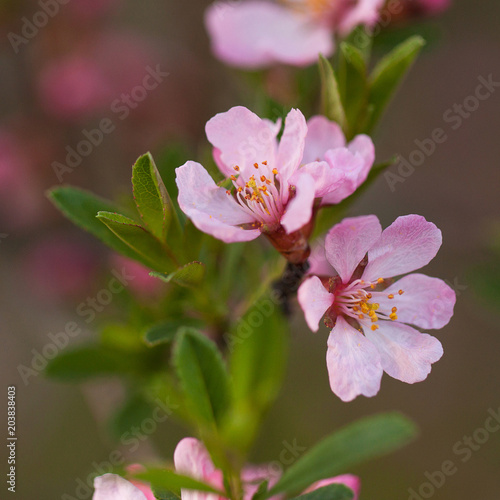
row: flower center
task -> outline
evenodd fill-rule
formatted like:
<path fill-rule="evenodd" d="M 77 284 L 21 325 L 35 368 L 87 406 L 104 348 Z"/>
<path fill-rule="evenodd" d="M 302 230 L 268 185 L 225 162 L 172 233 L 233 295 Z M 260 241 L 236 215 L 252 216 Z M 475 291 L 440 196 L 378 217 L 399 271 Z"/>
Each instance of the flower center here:
<path fill-rule="evenodd" d="M 279 223 L 284 210 L 280 188 L 280 184 L 277 178 L 278 172 L 276 168 L 270 168 L 267 161 L 252 164 L 256 172 L 251 175 L 243 175 L 239 166 L 233 167 L 236 173 L 230 176 L 234 188 L 226 191 L 228 195 L 233 196 L 243 209 L 254 217 L 260 224 L 270 224 Z"/>
<path fill-rule="evenodd" d="M 397 307 L 393 307 L 389 310 L 381 310 L 380 303 L 376 301 L 381 297 L 386 297 L 393 301 L 395 294 L 388 294 L 383 291 L 378 291 L 375 289 L 384 283 L 384 278 L 379 278 L 374 282 L 370 282 L 359 279 L 352 282 L 336 294 L 335 303 L 338 313 L 355 319 L 359 322 L 370 324 L 373 331 L 377 330 L 379 327 L 377 323 L 379 319 L 395 321 L 398 319 L 397 312 Z M 402 295 L 405 291 L 399 290 L 397 295 Z"/>

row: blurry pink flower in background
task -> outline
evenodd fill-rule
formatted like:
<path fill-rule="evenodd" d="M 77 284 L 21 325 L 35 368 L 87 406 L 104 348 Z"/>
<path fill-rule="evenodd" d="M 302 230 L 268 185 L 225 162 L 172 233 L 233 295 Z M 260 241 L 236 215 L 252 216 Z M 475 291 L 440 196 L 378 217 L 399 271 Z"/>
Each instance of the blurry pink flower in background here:
<path fill-rule="evenodd" d="M 344 401 L 349 401 L 361 394 L 370 397 L 378 393 L 383 371 L 392 377 L 408 383 L 423 381 L 431 371 L 431 364 L 442 358 L 443 350 L 438 340 L 411 327 L 406 322 L 427 330 L 443 328 L 451 319 L 456 298 L 453 290 L 441 280 L 416 273 L 404 277 L 393 283 L 392 277 L 408 273 L 428 264 L 434 257 L 441 245 L 442 237 L 438 228 L 417 214 L 399 218 L 383 232 L 376 216 L 347 218 L 330 230 L 325 241 L 326 258 L 332 268 L 327 276 L 307 278 L 298 290 L 298 300 L 305 314 L 306 321 L 311 330 L 317 331 L 322 317 L 326 314 L 325 324 L 332 329 L 328 341 L 327 364 L 332 391 Z"/>
<path fill-rule="evenodd" d="M 112 97 L 112 90 L 109 82 L 102 70 L 92 58 L 74 54 L 65 59 L 57 61 L 50 64 L 43 69 L 39 79 L 39 93 L 42 106 L 48 114 L 63 120 L 79 120 L 93 114 L 104 106 L 109 105 Z"/>
<path fill-rule="evenodd" d="M 412 3 L 416 4 L 416 7 L 422 10 L 424 14 L 437 14 L 442 12 L 448 9 L 451 4 L 451 0 L 406 0 Z"/>
<path fill-rule="evenodd" d="M 93 21 L 107 14 L 120 3 L 120 0 L 70 0 L 68 7 L 70 12 L 78 22 Z"/>
<path fill-rule="evenodd" d="M 41 183 L 42 168 L 50 167 L 49 159 L 52 151 L 51 139 L 40 134 L 33 122 L 23 118 L 0 129 L 0 230 L 21 230 L 30 228 L 44 217 L 47 206 Z"/>
<path fill-rule="evenodd" d="M 137 298 L 144 299 L 154 299 L 158 297 L 164 286 L 162 282 L 156 278 L 150 276 L 149 274 L 151 270 L 139 263 L 133 260 L 117 254 L 112 254 L 111 259 L 111 263 L 112 267 L 120 270 L 124 270 L 126 274 L 134 277 L 129 284 L 129 288 Z"/>
<path fill-rule="evenodd" d="M 249 69 L 259 68 L 281 63 L 297 66 L 304 66 L 316 62 L 319 53 L 329 56 L 334 52 L 333 34 L 337 33 L 344 37 L 355 27 L 360 24 L 371 26 L 377 21 L 379 9 L 383 6 L 385 0 L 284 0 L 277 2 L 258 0 L 245 0 L 240 2 L 216 2 L 207 9 L 205 23 L 211 39 L 213 51 L 218 58 L 227 64 Z"/>
<path fill-rule="evenodd" d="M 50 236 L 44 240 L 31 244 L 29 252 L 25 257 L 24 266 L 25 273 L 36 292 L 42 297 L 52 300 L 56 298 L 80 298 L 91 290 L 98 273 L 98 268 L 94 253 L 83 245 L 81 241 L 73 241 L 61 236 Z"/>
<path fill-rule="evenodd" d="M 283 134 L 278 145 L 277 136 L 281 127 L 281 122 L 275 123 L 261 119 L 246 108 L 236 106 L 225 113 L 218 114 L 207 123 L 206 129 L 207 137 L 214 147 L 214 158 L 221 172 L 232 181 L 233 190 L 217 186 L 204 167 L 198 163 L 190 161 L 176 169 L 180 208 L 190 217 L 197 228 L 225 242 L 248 241 L 256 238 L 262 233 L 271 234 L 284 229 L 288 235 L 297 231 L 311 221 L 315 200 L 322 199 L 325 204 L 337 202 L 353 192 L 366 176 L 374 158 L 373 144 L 367 136 L 358 136 L 346 149 L 344 136 L 337 125 L 317 117 L 307 124 L 301 112 L 293 109 L 287 116 Z"/>

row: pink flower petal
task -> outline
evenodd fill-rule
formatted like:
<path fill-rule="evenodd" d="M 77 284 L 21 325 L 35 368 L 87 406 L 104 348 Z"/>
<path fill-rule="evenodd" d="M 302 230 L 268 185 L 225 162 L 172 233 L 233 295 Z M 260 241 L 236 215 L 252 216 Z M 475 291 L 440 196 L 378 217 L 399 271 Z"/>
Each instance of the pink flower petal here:
<path fill-rule="evenodd" d="M 349 9 L 339 24 L 338 29 L 343 36 L 347 34 L 360 24 L 368 26 L 372 26 L 376 23 L 379 17 L 379 11 L 383 6 L 386 0 L 358 0 L 351 9 Z"/>
<path fill-rule="evenodd" d="M 310 275 L 322 276 L 326 276 L 331 277 L 337 274 L 335 270 L 328 261 L 325 254 L 325 238 L 320 238 L 312 245 L 311 252 L 310 256 L 308 260 L 310 267 L 308 273 Z"/>
<path fill-rule="evenodd" d="M 345 219 L 330 230 L 326 237 L 325 244 L 326 257 L 342 279 L 342 283 L 347 283 L 350 279 L 354 271 L 371 247 L 380 237 L 382 230 L 379 221 L 375 215 L 365 216 Z"/>
<path fill-rule="evenodd" d="M 363 329 L 367 338 L 375 345 L 379 352 L 384 371 L 393 378 L 412 384 L 424 380 L 431 371 L 431 364 L 439 360 L 443 353 L 442 345 L 437 339 L 427 334 L 421 333 L 409 326 L 398 322 L 386 321 L 379 321 L 379 329 L 372 331 L 369 325 L 363 325 Z"/>
<path fill-rule="evenodd" d="M 302 113 L 298 110 L 292 109 L 286 117 L 284 131 L 279 144 L 277 160 L 278 178 L 282 186 L 281 191 L 284 204 L 288 199 L 288 182 L 300 165 L 302 161 L 307 131 L 307 123 Z"/>
<path fill-rule="evenodd" d="M 368 163 L 365 156 L 368 152 L 364 150 L 359 151 L 355 148 L 362 146 L 369 147 L 365 140 L 356 138 L 354 142 L 354 146 L 349 145 L 347 148 L 339 148 L 327 151 L 325 154 L 325 159 L 333 168 L 342 170 L 345 175 L 343 183 L 335 190 L 325 195 L 322 201 L 322 205 L 335 204 L 339 203 L 354 192 L 366 178 L 372 163 Z"/>
<path fill-rule="evenodd" d="M 334 295 L 328 292 L 323 285 L 321 281 L 316 275 L 305 280 L 300 286 L 298 290 L 298 301 L 305 315 L 306 322 L 311 330 L 315 332 L 319 330 L 319 323 L 323 316 L 333 303 L 334 301 Z"/>
<path fill-rule="evenodd" d="M 340 126 L 336 123 L 329 120 L 323 116 L 315 116 L 307 121 L 308 130 L 307 134 L 303 158 L 303 163 L 308 163 L 323 160 L 327 150 L 345 147 L 346 144 L 344 135 Z"/>
<path fill-rule="evenodd" d="M 329 193 L 334 191 L 343 184 L 345 175 L 341 168 L 333 168 L 329 163 L 322 161 L 319 162 L 315 162 L 309 163 L 300 168 L 300 169 L 295 175 L 306 172 L 315 180 L 315 198 L 321 198 Z M 289 183 L 294 184 L 294 176 Z"/>
<path fill-rule="evenodd" d="M 177 472 L 205 482 L 216 488 L 223 489 L 223 484 L 222 473 L 216 469 L 208 452 L 203 443 L 194 438 L 184 438 L 178 444 L 174 452 L 174 465 Z M 213 494 L 187 490 L 182 490 L 182 500 L 219 500 L 218 495 Z"/>
<path fill-rule="evenodd" d="M 145 495 L 136 487 L 131 483 L 118 475 L 112 474 L 105 474 L 94 479 L 94 485 L 95 491 L 93 496 L 93 500 L 147 500 Z"/>
<path fill-rule="evenodd" d="M 343 484 L 349 488 L 354 492 L 354 496 L 352 500 L 357 500 L 360 492 L 361 484 L 359 477 L 351 474 L 344 474 L 335 477 L 319 481 L 315 483 L 307 489 L 304 493 L 310 492 L 319 489 L 319 488 L 333 484 Z"/>
<path fill-rule="evenodd" d="M 360 134 L 355 137 L 347 146 L 348 150 L 355 154 L 360 155 L 363 159 L 364 163 L 363 167 L 359 173 L 358 186 L 365 180 L 375 160 L 375 148 L 372 140 L 368 135 Z"/>
<path fill-rule="evenodd" d="M 331 389 L 339 398 L 345 402 L 351 401 L 359 395 L 371 397 L 378 393 L 383 372 L 377 348 L 364 336 L 357 330 L 348 324 L 343 317 L 339 316 L 328 340 L 327 363 Z"/>
<path fill-rule="evenodd" d="M 252 215 L 246 213 L 234 199 L 226 193 L 225 189 L 217 186 L 203 166 L 196 162 L 188 161 L 186 164 L 176 169 L 176 182 L 179 189 L 178 203 L 181 209 L 193 222 L 197 228 L 225 242 L 248 241 L 257 238 L 261 232 L 257 229 L 247 230 L 238 226 L 242 224 L 254 223 Z"/>
<path fill-rule="evenodd" d="M 206 10 L 205 23 L 211 39 L 213 52 L 219 59 L 228 64 L 248 69 L 265 67 L 279 62 L 299 66 L 303 66 L 316 62 L 319 53 L 329 56 L 333 51 L 333 41 L 329 29 L 317 23 L 310 23 L 307 17 L 296 14 L 292 9 L 270 2 L 253 0 L 241 2 L 216 2 Z"/>
<path fill-rule="evenodd" d="M 456 300 L 455 292 L 442 280 L 421 274 L 415 273 L 402 278 L 385 290 L 386 296 L 376 299 L 382 310 L 389 310 L 397 306 L 398 321 L 411 324 L 426 329 L 438 329 L 444 327 L 450 320 L 453 314 L 453 310 Z M 386 297 L 390 294 L 394 295 L 394 300 Z M 398 290 L 403 290 L 405 294 L 399 295 Z"/>
<path fill-rule="evenodd" d="M 374 281 L 380 277 L 387 278 L 407 273 L 425 266 L 435 257 L 442 243 L 441 231 L 432 223 L 428 222 L 424 217 L 417 215 L 406 215 L 398 218 L 387 228 L 383 232 L 380 238 L 368 253 L 369 262 L 362 277 L 368 281 Z"/>
<path fill-rule="evenodd" d="M 297 177 L 295 185 L 296 191 L 295 197 L 287 204 L 284 214 L 281 219 L 281 223 L 285 230 L 289 234 L 301 228 L 311 220 L 313 207 L 315 196 L 315 180 L 305 172 Z"/>
<path fill-rule="evenodd" d="M 224 113 L 219 113 L 208 121 L 206 125 L 206 134 L 208 139 L 217 150 L 216 159 L 218 166 L 224 165 L 223 173 L 230 175 L 236 173 L 232 169 L 236 166 L 240 166 L 240 174 L 245 170 L 251 171 L 253 164 L 267 161 L 270 165 L 274 163 L 276 155 L 276 136 L 279 130 L 271 126 L 267 120 L 263 120 L 245 107 L 237 106 Z"/>
<path fill-rule="evenodd" d="M 242 468 L 241 477 L 243 484 L 243 492 L 244 490 L 243 500 L 252 500 L 252 498 L 258 490 L 260 484 L 264 481 L 268 481 L 268 487 L 271 488 L 276 484 L 281 474 L 277 469 L 270 464 L 268 465 L 262 465 L 258 466 L 254 465 L 248 465 Z M 272 500 L 277 500 L 282 497 L 274 496 L 269 499 Z"/>

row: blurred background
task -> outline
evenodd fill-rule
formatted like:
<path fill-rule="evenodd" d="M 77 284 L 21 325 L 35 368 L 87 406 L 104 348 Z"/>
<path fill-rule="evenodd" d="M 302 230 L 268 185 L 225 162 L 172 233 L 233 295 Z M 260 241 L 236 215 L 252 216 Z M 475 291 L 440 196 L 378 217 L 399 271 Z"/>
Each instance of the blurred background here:
<path fill-rule="evenodd" d="M 138 439 L 138 446 L 118 444 L 109 437 L 104 421 L 111 407 L 121 399 L 121 385 L 109 380 L 79 386 L 58 384 L 38 374 L 22 377 L 18 366 L 30 367 L 35 355 L 70 322 L 84 324 L 76 308 L 109 282 L 110 270 L 122 264 L 106 248 L 62 217 L 46 199 L 45 190 L 62 182 L 89 189 L 107 198 L 120 199 L 130 192 L 131 165 L 146 150 L 161 158 L 170 146 L 188 150 L 193 160 L 204 141 L 204 123 L 216 113 L 242 103 L 242 77 L 213 59 L 203 24 L 203 12 L 209 1 L 74 0 L 62 6 L 54 0 L 50 17 L 44 27 L 28 26 L 41 9 L 37 1 L 3 1 L 0 5 L 1 50 L 0 57 L 0 321 L 2 336 L 0 367 L 4 390 L 10 385 L 17 386 L 18 434 L 17 492 L 20 498 L 90 498 L 91 492 L 80 483 L 118 448 L 132 462 L 158 457 L 168 459 L 185 431 L 169 419 L 154 430 L 155 450 L 145 435 Z M 400 179 L 381 177 L 353 208 L 352 215 L 376 213 L 385 227 L 401 214 L 418 213 L 437 224 L 444 234 L 444 247 L 424 272 L 445 279 L 458 295 L 454 319 L 438 334 L 446 353 L 425 382 L 410 387 L 385 376 L 379 396 L 343 404 L 329 391 L 325 360 L 327 331 L 312 335 L 297 312 L 287 382 L 265 424 L 253 457 L 254 461 L 276 461 L 287 444 L 309 447 L 332 430 L 360 416 L 397 408 L 417 421 L 422 433 L 417 441 L 398 453 L 355 470 L 363 478 L 362 499 L 397 500 L 419 498 L 477 498 L 493 500 L 500 498 L 500 432 L 481 433 L 491 410 L 500 414 L 500 337 L 499 333 L 500 181 L 500 86 L 493 86 L 486 101 L 470 100 L 482 78 L 500 83 L 500 4 L 494 0 L 456 0 L 448 11 L 421 24 L 431 41 L 392 103 L 374 138 L 379 162 L 396 153 L 407 159 L 436 128 L 443 129 L 447 138 L 410 174 L 396 165 L 388 170 Z M 158 292 L 143 270 L 135 270 L 143 277 L 130 292 L 147 301 Z M 457 468 L 440 486 L 421 487 L 449 459 Z M 155 72 L 159 85 L 146 93 L 136 90 L 149 72 Z M 91 324 L 71 344 L 94 338 Z M 105 315 L 119 314 L 119 301 L 111 303 Z M 86 150 L 80 143 L 91 136 L 96 143 Z M 470 109 L 462 114 L 453 106 L 465 104 Z M 96 132 L 107 118 L 108 132 Z"/>

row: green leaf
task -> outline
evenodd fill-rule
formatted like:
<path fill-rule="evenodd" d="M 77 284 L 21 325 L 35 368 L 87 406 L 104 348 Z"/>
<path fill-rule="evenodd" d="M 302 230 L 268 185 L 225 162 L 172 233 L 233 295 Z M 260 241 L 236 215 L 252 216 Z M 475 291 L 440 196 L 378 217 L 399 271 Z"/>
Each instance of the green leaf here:
<path fill-rule="evenodd" d="M 336 77 L 333 69 L 329 61 L 321 54 L 319 56 L 319 67 L 321 82 L 321 106 L 322 114 L 326 116 L 327 118 L 336 122 L 344 129 L 345 125 L 345 114 L 340 94 Z"/>
<path fill-rule="evenodd" d="M 176 214 L 172 202 L 158 171 L 151 153 L 146 153 L 137 160 L 133 167 L 132 181 L 134 197 L 138 211 L 142 219 L 153 235 L 162 241 L 166 241 L 168 229 L 172 221 Z"/>
<path fill-rule="evenodd" d="M 181 500 L 180 492 L 179 494 L 178 494 L 164 490 L 159 489 L 154 487 L 151 487 L 152 491 L 154 495 L 157 500 Z"/>
<path fill-rule="evenodd" d="M 144 335 L 144 339 L 148 345 L 153 346 L 160 344 L 170 343 L 174 341 L 175 337 L 180 329 L 187 327 L 199 328 L 202 326 L 202 322 L 198 320 L 187 318 L 176 320 L 168 320 L 157 324 L 149 328 Z"/>
<path fill-rule="evenodd" d="M 216 494 L 223 497 L 228 496 L 224 492 L 217 490 L 210 485 L 203 482 L 184 475 L 178 474 L 172 471 L 163 469 L 150 469 L 145 472 L 141 472 L 134 475 L 135 478 L 150 483 L 154 489 L 171 492 L 180 497 L 180 489 L 184 489 L 200 491 Z"/>
<path fill-rule="evenodd" d="M 354 498 L 354 494 L 352 490 L 342 484 L 332 484 L 317 489 L 309 493 L 303 494 L 291 500 L 351 500 Z"/>
<path fill-rule="evenodd" d="M 64 380 L 79 381 L 92 377 L 96 377 L 114 375 L 124 375 L 138 373 L 145 369 L 144 358 L 134 353 L 127 351 L 122 351 L 101 346 L 88 346 L 69 351 L 61 354 L 49 362 L 45 371 L 46 375 L 53 378 Z"/>
<path fill-rule="evenodd" d="M 225 365 L 220 353 L 215 344 L 199 331 L 189 328 L 185 328 L 178 335 L 173 354 L 173 362 L 177 372 L 188 408 L 199 423 L 209 427 L 218 424 L 226 412 L 230 401 L 229 379 Z"/>
<path fill-rule="evenodd" d="M 369 114 L 367 122 L 363 130 L 367 133 L 371 133 L 401 81 L 409 69 L 425 43 L 424 39 L 419 36 L 413 36 L 398 46 L 391 52 L 380 60 L 374 69 L 369 79 L 369 96 L 368 100 Z"/>
<path fill-rule="evenodd" d="M 362 110 L 366 109 L 367 93 L 367 70 L 366 63 L 361 52 L 356 47 L 343 41 L 340 46 L 339 63 L 338 71 L 339 91 L 341 96 L 346 117 L 348 131 L 347 136 L 347 141 L 356 135 L 358 126 L 360 121 L 360 114 Z"/>
<path fill-rule="evenodd" d="M 133 427 L 140 426 L 147 418 L 151 418 L 153 411 L 153 409 L 149 402 L 144 399 L 144 397 L 138 394 L 134 394 L 127 399 L 125 403 L 114 415 L 110 423 L 111 432 L 115 438 L 119 439 L 126 433 L 130 431 Z"/>
<path fill-rule="evenodd" d="M 369 32 L 365 26 L 361 25 L 352 30 L 351 32 L 344 41 L 350 45 L 357 49 L 362 56 L 364 61 L 368 63 L 371 53 L 373 42 L 372 36 Z"/>
<path fill-rule="evenodd" d="M 150 268 L 163 272 L 168 272 L 175 268 L 174 257 L 169 253 L 169 249 L 150 233 L 135 221 L 120 214 L 101 211 L 95 216 L 101 222 L 136 253 L 140 255 Z"/>
<path fill-rule="evenodd" d="M 55 188 L 48 192 L 48 197 L 57 208 L 69 219 L 74 223 L 92 234 L 114 250 L 125 256 L 138 261 L 146 266 L 150 267 L 150 260 L 132 249 L 113 233 L 96 218 L 96 214 L 101 211 L 106 212 L 117 212 L 119 209 L 106 200 L 96 196 L 89 192 L 76 188 L 64 186 Z"/>
<path fill-rule="evenodd" d="M 159 279 L 167 283 L 174 282 L 185 287 L 193 287 L 197 286 L 202 282 L 205 275 L 205 264 L 195 261 L 185 265 L 173 272 L 168 274 L 167 273 L 151 272 L 150 275 Z"/>
<path fill-rule="evenodd" d="M 359 420 L 347 426 L 324 439 L 305 454 L 286 471 L 278 482 L 268 493 L 268 497 L 283 492 L 290 494 L 302 491 L 314 482 L 343 473 L 359 463 L 384 455 L 397 449 L 406 444 L 413 439 L 416 433 L 415 425 L 407 418 L 398 413 L 385 413 Z"/>
<path fill-rule="evenodd" d="M 287 335 L 288 325 L 282 314 L 279 304 L 271 293 L 267 292 L 259 297 L 248 309 L 243 317 L 235 324 L 226 340 L 231 354 L 229 359 L 234 399 L 234 406 L 227 419 L 224 433 L 228 442 L 244 451 L 250 446 L 263 414 L 276 397 L 281 387 L 285 368 L 287 353 Z"/>

